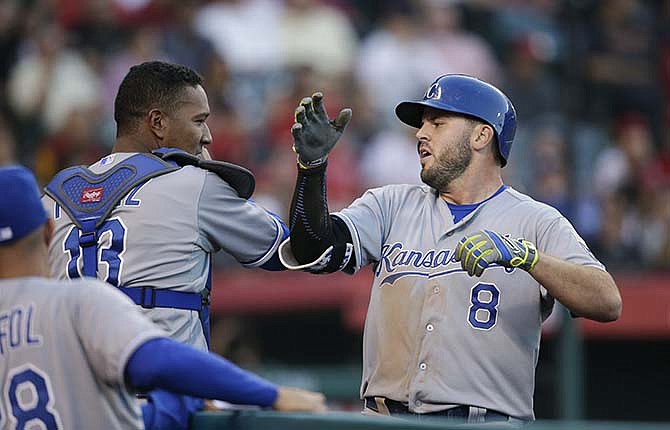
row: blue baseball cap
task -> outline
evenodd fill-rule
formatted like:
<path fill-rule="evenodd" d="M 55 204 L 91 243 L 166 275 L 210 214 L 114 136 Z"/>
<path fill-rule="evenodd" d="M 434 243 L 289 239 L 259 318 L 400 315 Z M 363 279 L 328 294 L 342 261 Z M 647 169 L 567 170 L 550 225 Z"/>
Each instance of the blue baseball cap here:
<path fill-rule="evenodd" d="M 7 244 L 18 240 L 28 235 L 47 222 L 47 214 L 42 204 L 40 192 L 35 177 L 29 169 L 16 165 L 0 167 L 0 245 Z"/>

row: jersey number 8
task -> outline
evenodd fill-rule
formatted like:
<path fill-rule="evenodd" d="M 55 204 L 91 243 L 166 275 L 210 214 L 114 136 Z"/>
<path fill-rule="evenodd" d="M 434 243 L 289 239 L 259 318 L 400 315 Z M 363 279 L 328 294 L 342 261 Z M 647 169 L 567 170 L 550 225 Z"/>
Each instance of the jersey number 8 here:
<path fill-rule="evenodd" d="M 59 413 L 53 408 L 54 400 L 47 377 L 40 370 L 29 364 L 10 370 L 4 395 L 8 409 L 16 424 L 13 428 L 20 430 L 34 427 L 38 423 L 42 424 L 40 428 L 51 430 L 63 428 Z M 5 428 L 4 418 L 0 413 L 0 427 Z"/>
<path fill-rule="evenodd" d="M 473 328 L 484 330 L 489 330 L 495 326 L 498 314 L 498 307 L 500 299 L 500 292 L 494 284 L 486 283 L 478 283 L 471 289 L 471 305 L 469 309 L 468 321 Z"/>

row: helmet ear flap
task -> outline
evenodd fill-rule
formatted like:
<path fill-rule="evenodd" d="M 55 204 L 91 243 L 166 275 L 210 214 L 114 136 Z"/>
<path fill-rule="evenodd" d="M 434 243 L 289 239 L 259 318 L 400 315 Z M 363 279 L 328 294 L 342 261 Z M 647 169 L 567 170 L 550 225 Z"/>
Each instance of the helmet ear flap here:
<path fill-rule="evenodd" d="M 490 125 L 494 130 L 497 149 L 500 165 L 504 167 L 509 156 L 516 129 L 516 112 L 509 98 L 496 87 L 486 82 L 470 76 L 458 74 L 441 75 L 429 86 L 421 100 L 400 102 L 395 109 L 396 114 L 402 122 L 416 128 L 420 128 L 424 107 L 430 107 L 449 112 L 458 113 L 476 118 Z"/>

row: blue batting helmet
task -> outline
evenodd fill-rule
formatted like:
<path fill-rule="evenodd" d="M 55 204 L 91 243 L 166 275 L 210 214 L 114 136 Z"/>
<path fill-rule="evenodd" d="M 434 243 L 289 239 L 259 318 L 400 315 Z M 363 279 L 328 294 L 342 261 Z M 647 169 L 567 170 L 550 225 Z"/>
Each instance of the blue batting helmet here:
<path fill-rule="evenodd" d="M 511 102 L 505 94 L 491 84 L 470 76 L 457 74 L 448 74 L 437 78 L 430 86 L 421 100 L 401 102 L 395 109 L 396 114 L 401 121 L 415 128 L 421 128 L 424 107 L 429 107 L 445 111 L 457 113 L 477 118 L 490 125 L 494 129 L 499 151 L 503 161 L 501 166 L 505 165 L 509 156 L 516 129 L 516 112 Z"/>

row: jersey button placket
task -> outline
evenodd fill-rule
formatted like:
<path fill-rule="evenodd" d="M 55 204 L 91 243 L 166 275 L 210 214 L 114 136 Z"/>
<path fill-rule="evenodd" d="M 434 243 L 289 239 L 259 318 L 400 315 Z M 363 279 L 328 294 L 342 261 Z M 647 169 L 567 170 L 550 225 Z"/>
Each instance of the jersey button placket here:
<path fill-rule="evenodd" d="M 427 364 L 425 362 L 421 362 L 419 366 L 419 368 L 421 371 L 425 371 L 427 368 Z"/>
<path fill-rule="evenodd" d="M 426 326 L 426 331 L 431 332 L 434 330 L 434 325 L 430 323 L 429 322 Z"/>

